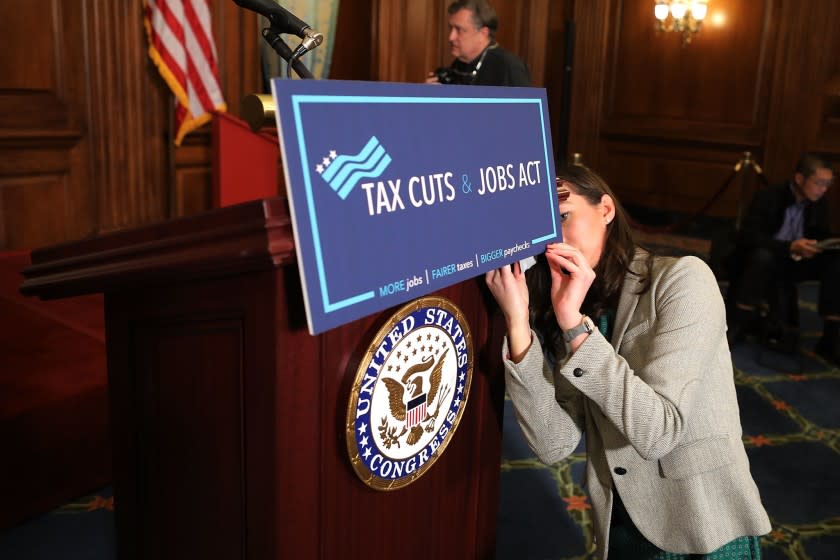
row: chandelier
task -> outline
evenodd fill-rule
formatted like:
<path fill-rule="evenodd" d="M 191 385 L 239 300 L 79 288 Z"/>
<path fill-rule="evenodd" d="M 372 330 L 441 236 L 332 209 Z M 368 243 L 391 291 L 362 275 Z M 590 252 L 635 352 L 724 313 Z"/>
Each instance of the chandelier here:
<path fill-rule="evenodd" d="M 708 11 L 708 0 L 655 0 L 654 15 L 657 21 L 656 27 L 658 31 L 677 32 L 681 33 L 683 46 L 687 45 L 692 42 L 693 35 L 700 30 Z"/>

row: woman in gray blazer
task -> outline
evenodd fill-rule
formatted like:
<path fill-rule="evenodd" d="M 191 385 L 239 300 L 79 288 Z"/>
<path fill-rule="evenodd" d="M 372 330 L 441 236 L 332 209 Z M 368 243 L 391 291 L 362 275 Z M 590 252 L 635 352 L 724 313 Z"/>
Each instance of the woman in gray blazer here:
<path fill-rule="evenodd" d="M 727 343 L 724 305 L 716 280 L 708 267 L 696 257 L 672 258 L 654 256 L 636 247 L 629 223 L 617 199 L 603 180 L 585 167 L 573 166 L 557 175 L 571 193 L 559 206 L 564 242 L 548 244 L 544 259 L 524 274 L 518 263 L 487 273 L 486 280 L 504 315 L 508 329 L 503 351 L 507 386 L 520 426 L 533 452 L 547 465 L 571 455 L 585 431 L 587 454 L 586 485 L 592 504 L 598 558 L 679 558 L 689 554 L 708 554 L 710 558 L 761 558 L 758 537 L 772 529 L 751 474 L 744 448 L 730 354 Z"/>

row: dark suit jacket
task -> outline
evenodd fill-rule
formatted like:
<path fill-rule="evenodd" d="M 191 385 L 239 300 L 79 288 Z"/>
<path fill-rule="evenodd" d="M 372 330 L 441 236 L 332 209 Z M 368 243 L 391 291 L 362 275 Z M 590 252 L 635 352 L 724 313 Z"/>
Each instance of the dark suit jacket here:
<path fill-rule="evenodd" d="M 512 53 L 499 46 L 495 46 L 486 50 L 482 64 L 475 78 L 469 85 L 509 86 L 518 87 L 528 87 L 532 85 L 527 67 L 522 60 Z M 456 59 L 451 67 L 463 73 L 468 73 L 475 69 L 477 64 L 481 59 L 481 55 L 468 64 Z"/>
<path fill-rule="evenodd" d="M 776 240 L 772 238 L 782 225 L 786 208 L 795 202 L 795 195 L 791 192 L 790 181 L 764 188 L 756 193 L 745 217 L 739 237 L 739 249 L 748 252 L 758 248 L 769 248 L 781 258 L 788 258 L 790 242 Z M 816 202 L 807 204 L 804 211 L 803 232 L 805 238 L 820 240 L 831 236 L 828 200 L 824 197 Z"/>

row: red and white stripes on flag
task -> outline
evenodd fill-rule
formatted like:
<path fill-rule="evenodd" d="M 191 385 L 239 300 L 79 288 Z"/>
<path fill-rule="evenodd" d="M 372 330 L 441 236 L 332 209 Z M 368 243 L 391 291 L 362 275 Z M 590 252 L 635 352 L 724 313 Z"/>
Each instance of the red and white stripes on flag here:
<path fill-rule="evenodd" d="M 185 135 L 209 121 L 212 117 L 211 111 L 227 111 L 218 79 L 217 57 L 208 0 L 144 0 L 144 22 L 149 42 L 149 55 L 176 98 L 175 121 L 175 144 L 179 146 Z"/>
<path fill-rule="evenodd" d="M 406 421 L 406 428 L 409 429 L 420 423 L 425 419 L 427 407 L 425 393 L 419 397 L 413 399 L 407 404 Z"/>

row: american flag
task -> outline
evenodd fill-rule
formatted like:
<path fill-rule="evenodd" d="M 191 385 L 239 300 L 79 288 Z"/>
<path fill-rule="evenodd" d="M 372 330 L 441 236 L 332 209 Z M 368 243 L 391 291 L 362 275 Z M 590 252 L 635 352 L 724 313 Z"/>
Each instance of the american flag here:
<path fill-rule="evenodd" d="M 406 427 L 411 428 L 421 422 L 426 417 L 426 394 L 423 394 L 410 400 L 407 405 L 406 418 Z"/>
<path fill-rule="evenodd" d="M 226 107 L 219 83 L 216 51 L 208 0 L 144 0 L 144 23 L 149 42 L 149 55 L 173 93 L 176 101 L 175 116 L 175 144 L 179 145 L 186 134 L 209 121 L 212 117 L 211 111 L 225 111 Z"/>

